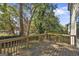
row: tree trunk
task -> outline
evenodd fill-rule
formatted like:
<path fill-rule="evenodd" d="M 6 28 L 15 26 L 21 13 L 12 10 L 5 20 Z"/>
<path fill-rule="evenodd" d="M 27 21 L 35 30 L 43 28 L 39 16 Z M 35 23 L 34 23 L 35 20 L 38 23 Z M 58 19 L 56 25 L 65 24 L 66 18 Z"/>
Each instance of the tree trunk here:
<path fill-rule="evenodd" d="M 28 20 L 28 25 L 27 26 L 29 27 L 27 28 L 27 36 L 29 36 L 29 33 L 30 33 L 31 20 L 32 21 L 33 13 L 35 13 L 35 10 L 36 10 L 37 6 L 34 8 L 32 7 L 32 8 L 30 12 L 31 12 L 31 17 L 30 20 Z M 33 5 L 32 5 L 33 6 Z"/>
<path fill-rule="evenodd" d="M 23 22 L 23 4 L 22 3 L 18 4 L 20 5 L 20 36 L 23 36 L 24 34 Z"/>

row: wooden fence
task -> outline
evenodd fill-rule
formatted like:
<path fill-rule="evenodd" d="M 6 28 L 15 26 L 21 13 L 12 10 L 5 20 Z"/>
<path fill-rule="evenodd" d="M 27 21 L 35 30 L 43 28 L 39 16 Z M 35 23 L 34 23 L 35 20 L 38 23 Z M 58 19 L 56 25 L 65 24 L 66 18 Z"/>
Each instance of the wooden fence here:
<path fill-rule="evenodd" d="M 58 34 L 39 34 L 35 35 L 30 35 L 29 37 L 23 36 L 25 37 L 19 37 L 6 39 L 1 39 L 0 42 L 0 54 L 3 55 L 10 55 L 8 56 L 13 55 L 17 55 L 19 53 L 19 49 L 23 49 L 21 48 L 26 47 L 27 49 L 27 47 L 30 43 L 31 42 L 40 42 L 44 40 L 49 40 L 55 43 L 56 42 L 61 42 L 62 44 L 62 42 L 70 44 L 70 35 L 68 35 L 62 34 L 64 35 Z"/>

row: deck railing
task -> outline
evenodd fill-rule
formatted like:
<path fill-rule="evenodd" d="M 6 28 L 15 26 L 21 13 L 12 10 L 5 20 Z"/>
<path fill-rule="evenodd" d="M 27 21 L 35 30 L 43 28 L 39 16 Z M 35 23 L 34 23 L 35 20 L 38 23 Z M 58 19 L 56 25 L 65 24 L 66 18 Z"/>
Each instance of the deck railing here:
<path fill-rule="evenodd" d="M 55 43 L 56 42 L 61 42 L 62 44 L 62 42 L 70 44 L 70 35 L 60 34 L 51 34 L 47 33 L 49 34 L 44 34 L 30 35 L 29 37 L 23 36 L 25 37 L 19 37 L 15 38 L 3 39 L 0 40 L 0 54 L 5 55 L 16 55 L 20 53 L 20 51 L 18 51 L 24 47 L 28 48 L 26 47 L 32 42 L 42 42 L 44 40 L 49 40 Z"/>
<path fill-rule="evenodd" d="M 24 37 L 18 37 L 20 38 L 16 38 L 6 39 L 0 40 L 0 54 L 7 55 L 16 55 L 17 52 L 18 54 L 18 49 L 22 48 L 25 44 L 26 46 L 26 38 Z"/>

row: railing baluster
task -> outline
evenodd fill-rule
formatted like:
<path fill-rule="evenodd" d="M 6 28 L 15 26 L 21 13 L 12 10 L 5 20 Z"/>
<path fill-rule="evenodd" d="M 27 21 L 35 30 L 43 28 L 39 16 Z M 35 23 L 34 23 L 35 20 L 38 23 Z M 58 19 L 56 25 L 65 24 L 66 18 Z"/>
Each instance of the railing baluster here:
<path fill-rule="evenodd" d="M 24 37 L 24 47 L 26 47 L 26 39 Z"/>
<path fill-rule="evenodd" d="M 22 48 L 22 40 L 20 40 L 20 48 Z"/>
<path fill-rule="evenodd" d="M 10 45 L 11 49 L 10 47 L 11 51 L 11 55 L 12 53 L 12 42 L 10 42 Z"/>
<path fill-rule="evenodd" d="M 15 41 L 12 42 L 13 46 L 13 54 L 15 51 Z"/>
<path fill-rule="evenodd" d="M 16 42 L 16 55 L 18 52 L 18 39 Z"/>
<path fill-rule="evenodd" d="M 23 49 L 24 42 L 24 38 L 22 41 L 22 47 Z"/>
<path fill-rule="evenodd" d="M 9 41 L 9 52 L 11 56 L 11 45 Z"/>
<path fill-rule="evenodd" d="M 2 54 L 4 54 L 4 48 L 3 50 L 4 46 L 2 42 Z"/>
<path fill-rule="evenodd" d="M 17 52 L 19 48 L 19 40 L 17 40 Z"/>
<path fill-rule="evenodd" d="M 5 54 L 7 54 L 8 56 L 7 49 L 7 43 L 5 43 Z"/>
<path fill-rule="evenodd" d="M 27 47 L 28 49 L 29 47 L 30 39 L 29 41 L 30 38 L 31 37 L 27 36 L 27 45 L 26 43 Z"/>
<path fill-rule="evenodd" d="M 25 37 L 24 40 L 24 47 L 26 47 L 25 44 L 26 44 L 25 41 Z"/>
<path fill-rule="evenodd" d="M 6 51 L 6 47 L 5 43 L 3 43 L 3 46 L 4 52 L 3 52 L 5 55 Z"/>
<path fill-rule="evenodd" d="M 0 41 L 0 54 L 2 54 L 2 43 Z"/>
<path fill-rule="evenodd" d="M 14 41 L 12 41 L 12 52 L 14 52 Z"/>
<path fill-rule="evenodd" d="M 25 39 L 23 39 L 22 42 L 22 47 L 25 47 Z"/>
<path fill-rule="evenodd" d="M 17 53 L 19 53 L 20 46 L 19 45 L 19 39 L 17 42 Z"/>
<path fill-rule="evenodd" d="M 17 45 L 17 42 L 15 40 L 15 53 L 17 53 L 16 50 L 17 52 L 17 47 L 16 49 Z"/>
<path fill-rule="evenodd" d="M 7 44 L 7 52 L 9 56 L 9 41 Z"/>
<path fill-rule="evenodd" d="M 6 41 L 6 53 L 8 56 L 8 46 Z"/>
<path fill-rule="evenodd" d="M 27 47 L 27 37 L 25 41 L 26 43 L 25 46 L 26 44 L 26 49 Z"/>
<path fill-rule="evenodd" d="M 23 44 L 24 44 L 23 40 L 21 40 L 21 45 L 23 49 Z"/>
<path fill-rule="evenodd" d="M 21 39 L 19 42 L 19 43 L 21 49 Z"/>

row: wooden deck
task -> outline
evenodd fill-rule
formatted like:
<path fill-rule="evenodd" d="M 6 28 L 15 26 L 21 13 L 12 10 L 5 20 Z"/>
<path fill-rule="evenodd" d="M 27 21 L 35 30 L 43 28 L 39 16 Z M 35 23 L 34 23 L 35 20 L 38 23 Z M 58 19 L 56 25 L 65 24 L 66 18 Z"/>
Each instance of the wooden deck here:
<path fill-rule="evenodd" d="M 20 54 L 17 55 L 24 56 L 79 56 L 79 49 L 69 45 L 69 44 L 64 43 L 60 43 L 56 42 L 58 43 L 53 43 L 52 41 L 48 41 L 46 42 L 45 40 L 44 42 L 36 43 L 30 43 L 29 48 L 24 48 L 18 51 L 20 51 Z"/>

